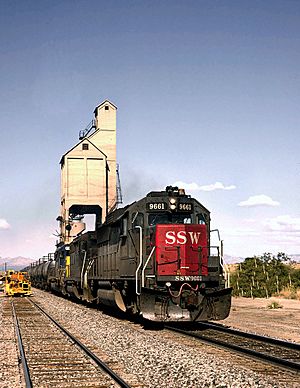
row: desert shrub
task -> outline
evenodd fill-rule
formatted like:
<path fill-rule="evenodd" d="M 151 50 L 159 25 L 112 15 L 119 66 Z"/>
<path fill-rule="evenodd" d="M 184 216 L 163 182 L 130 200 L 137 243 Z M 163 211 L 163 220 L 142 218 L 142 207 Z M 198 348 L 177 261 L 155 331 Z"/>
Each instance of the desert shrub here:
<path fill-rule="evenodd" d="M 270 309 L 278 309 L 284 307 L 277 302 L 278 301 L 274 301 L 270 303 L 270 305 L 269 303 L 267 307 Z"/>

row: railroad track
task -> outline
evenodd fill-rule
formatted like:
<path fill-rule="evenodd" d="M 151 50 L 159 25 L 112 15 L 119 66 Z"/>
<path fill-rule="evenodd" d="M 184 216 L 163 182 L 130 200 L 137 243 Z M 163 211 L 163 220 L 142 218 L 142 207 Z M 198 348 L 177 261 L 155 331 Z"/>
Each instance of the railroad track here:
<path fill-rule="evenodd" d="M 200 340 L 206 343 L 211 344 L 243 354 L 292 371 L 300 374 L 300 344 L 285 341 L 232 329 L 220 325 L 209 323 L 201 323 L 187 328 L 182 329 L 172 325 L 166 325 L 165 328 Z"/>
<path fill-rule="evenodd" d="M 117 387 L 119 386 L 129 388 L 130 386 L 105 363 L 101 360 L 89 349 L 64 328 L 48 314 L 38 305 L 28 298 L 20 298 L 11 300 L 12 309 L 20 353 L 20 357 L 23 367 L 26 387 L 102 387 Z"/>

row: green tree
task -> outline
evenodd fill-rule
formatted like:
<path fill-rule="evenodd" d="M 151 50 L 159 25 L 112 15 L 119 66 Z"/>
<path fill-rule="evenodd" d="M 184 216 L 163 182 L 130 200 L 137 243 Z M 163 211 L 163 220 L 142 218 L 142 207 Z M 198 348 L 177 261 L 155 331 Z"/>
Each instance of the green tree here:
<path fill-rule="evenodd" d="M 290 285 L 292 278 L 295 279 L 295 282 L 300 283 L 300 272 L 293 272 L 290 265 L 290 260 L 285 253 L 279 252 L 276 257 L 270 253 L 265 253 L 264 255 L 247 258 L 239 265 L 237 270 L 231 277 L 231 283 L 233 287 L 233 295 L 237 296 L 256 297 L 268 297 L 277 293 Z"/>
<path fill-rule="evenodd" d="M 300 289 L 300 269 L 295 269 L 293 268 L 290 275 L 291 280 L 290 281 L 292 287 L 294 287 L 294 289 Z"/>

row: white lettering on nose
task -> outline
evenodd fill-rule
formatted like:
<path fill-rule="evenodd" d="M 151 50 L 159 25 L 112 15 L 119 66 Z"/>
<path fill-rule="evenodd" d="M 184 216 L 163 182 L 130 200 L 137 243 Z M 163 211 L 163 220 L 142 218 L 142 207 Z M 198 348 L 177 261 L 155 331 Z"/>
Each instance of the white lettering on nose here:
<path fill-rule="evenodd" d="M 194 243 L 198 244 L 199 239 L 201 232 L 188 232 L 190 236 L 191 242 L 193 245 Z"/>
<path fill-rule="evenodd" d="M 184 231 L 180 231 L 176 233 L 175 231 L 167 231 L 165 237 L 165 243 L 169 245 L 172 245 L 176 243 L 181 245 L 185 245 L 188 241 L 187 234 L 187 232 L 189 236 L 192 244 L 198 244 L 200 239 L 201 232 L 194 232 L 190 231 L 188 232 Z"/>
<path fill-rule="evenodd" d="M 175 243 L 176 241 L 175 232 L 173 231 L 168 231 L 166 234 L 166 236 L 165 243 L 171 245 Z"/>
<path fill-rule="evenodd" d="M 187 242 L 186 232 L 184 231 L 180 231 L 176 233 L 175 231 L 167 231 L 166 234 L 165 243 L 169 245 L 172 245 L 176 243 L 182 245 L 186 244 Z"/>
<path fill-rule="evenodd" d="M 186 232 L 184 231 L 179 231 L 177 234 L 177 243 L 183 245 L 187 243 L 187 241 Z"/>

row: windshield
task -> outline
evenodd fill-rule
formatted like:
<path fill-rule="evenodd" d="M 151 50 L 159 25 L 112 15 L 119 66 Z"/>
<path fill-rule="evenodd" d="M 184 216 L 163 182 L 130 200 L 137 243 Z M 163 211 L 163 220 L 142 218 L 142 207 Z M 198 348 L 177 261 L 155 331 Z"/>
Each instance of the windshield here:
<path fill-rule="evenodd" d="M 153 226 L 157 224 L 190 224 L 192 223 L 192 219 L 190 214 L 177 214 L 166 213 L 162 214 L 151 214 L 148 216 L 148 220 L 149 226 Z"/>

